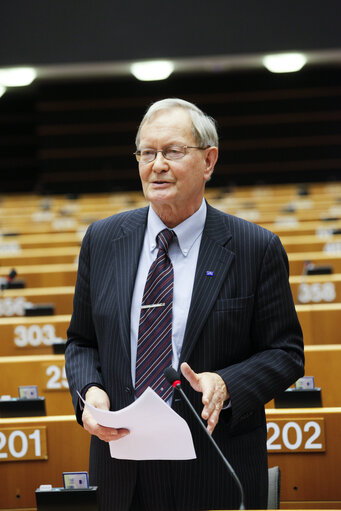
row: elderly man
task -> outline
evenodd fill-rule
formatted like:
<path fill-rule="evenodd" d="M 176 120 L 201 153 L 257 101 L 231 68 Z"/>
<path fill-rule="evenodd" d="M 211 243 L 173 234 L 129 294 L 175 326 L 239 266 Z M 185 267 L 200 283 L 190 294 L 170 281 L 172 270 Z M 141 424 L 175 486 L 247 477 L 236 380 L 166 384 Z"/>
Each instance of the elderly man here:
<path fill-rule="evenodd" d="M 191 103 L 178 99 L 166 99 L 153 104 L 142 121 L 136 137 L 136 154 L 144 195 L 150 203 L 149 207 L 115 215 L 90 226 L 83 241 L 66 353 L 66 369 L 78 421 L 92 434 L 90 453 L 90 482 L 100 488 L 101 511 L 226 509 L 239 507 L 239 494 L 234 482 L 183 402 L 176 396 L 162 374 L 168 365 L 181 370 L 184 389 L 221 449 L 234 468 L 244 487 L 247 508 L 267 508 L 267 460 L 264 404 L 304 374 L 304 362 L 302 336 L 289 287 L 287 257 L 277 236 L 255 225 L 212 208 L 204 199 L 205 184 L 211 177 L 218 155 L 218 140 L 214 121 Z M 119 440 L 130 431 L 100 426 L 80 404 L 75 390 L 80 390 L 88 402 L 98 408 L 118 410 L 132 403 L 149 385 L 190 425 L 198 459 L 183 461 L 130 461 L 111 458 L 107 441 Z"/>

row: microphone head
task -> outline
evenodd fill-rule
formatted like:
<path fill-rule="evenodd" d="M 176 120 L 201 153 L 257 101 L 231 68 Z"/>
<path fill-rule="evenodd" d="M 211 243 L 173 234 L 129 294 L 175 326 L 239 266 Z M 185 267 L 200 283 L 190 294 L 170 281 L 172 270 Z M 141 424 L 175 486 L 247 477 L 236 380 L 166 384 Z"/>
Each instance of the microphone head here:
<path fill-rule="evenodd" d="M 176 370 L 171 366 L 164 371 L 164 375 L 167 380 L 172 386 L 175 381 L 179 380 L 179 376 Z"/>
<path fill-rule="evenodd" d="M 12 281 L 15 277 L 16 277 L 17 273 L 15 269 L 12 269 L 8 276 L 8 280 Z"/>

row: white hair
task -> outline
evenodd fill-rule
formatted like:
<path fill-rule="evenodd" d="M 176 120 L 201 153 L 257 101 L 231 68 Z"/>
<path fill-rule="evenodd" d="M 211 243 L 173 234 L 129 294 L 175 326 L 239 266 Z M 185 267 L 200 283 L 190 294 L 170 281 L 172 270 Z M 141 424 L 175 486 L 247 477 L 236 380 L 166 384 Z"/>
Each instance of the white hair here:
<path fill-rule="evenodd" d="M 207 115 L 192 103 L 178 98 L 167 98 L 153 103 L 148 109 L 142 120 L 138 129 L 135 142 L 137 149 L 139 149 L 141 128 L 145 123 L 150 121 L 153 116 L 158 112 L 162 110 L 166 110 L 174 108 L 181 108 L 188 111 L 191 119 L 193 134 L 199 147 L 205 148 L 209 146 L 214 146 L 218 147 L 218 137 L 215 120 L 211 117 Z"/>

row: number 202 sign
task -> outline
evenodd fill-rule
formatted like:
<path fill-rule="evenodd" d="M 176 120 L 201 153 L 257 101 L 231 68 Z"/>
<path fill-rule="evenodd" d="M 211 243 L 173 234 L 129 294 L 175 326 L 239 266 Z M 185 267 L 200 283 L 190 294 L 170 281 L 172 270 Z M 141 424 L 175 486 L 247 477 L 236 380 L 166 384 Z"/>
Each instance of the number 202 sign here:
<path fill-rule="evenodd" d="M 46 426 L 40 426 L 35 428 L 29 427 L 13 428 L 15 427 L 3 428 L 0 431 L 0 461 L 46 460 L 48 458 L 47 454 L 46 431 Z"/>
<path fill-rule="evenodd" d="M 309 419 L 311 418 L 299 419 L 294 418 L 290 420 L 286 419 L 277 419 L 267 422 L 267 449 L 269 453 L 286 453 L 309 452 L 325 452 L 324 418 L 319 418 Z"/>

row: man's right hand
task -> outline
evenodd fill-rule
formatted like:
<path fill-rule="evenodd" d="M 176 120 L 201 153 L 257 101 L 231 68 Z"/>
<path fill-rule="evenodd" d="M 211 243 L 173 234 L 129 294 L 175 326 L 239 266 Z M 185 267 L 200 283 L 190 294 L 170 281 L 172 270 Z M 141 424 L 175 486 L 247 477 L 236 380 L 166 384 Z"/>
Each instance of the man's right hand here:
<path fill-rule="evenodd" d="M 95 435 L 100 439 L 107 442 L 114 440 L 117 440 L 129 434 L 129 430 L 124 428 L 116 429 L 99 425 L 88 410 L 85 407 L 82 416 L 83 426 L 91 435 Z M 110 410 L 110 401 L 108 396 L 105 391 L 95 386 L 88 388 L 85 397 L 85 401 L 94 407 L 105 410 Z"/>

